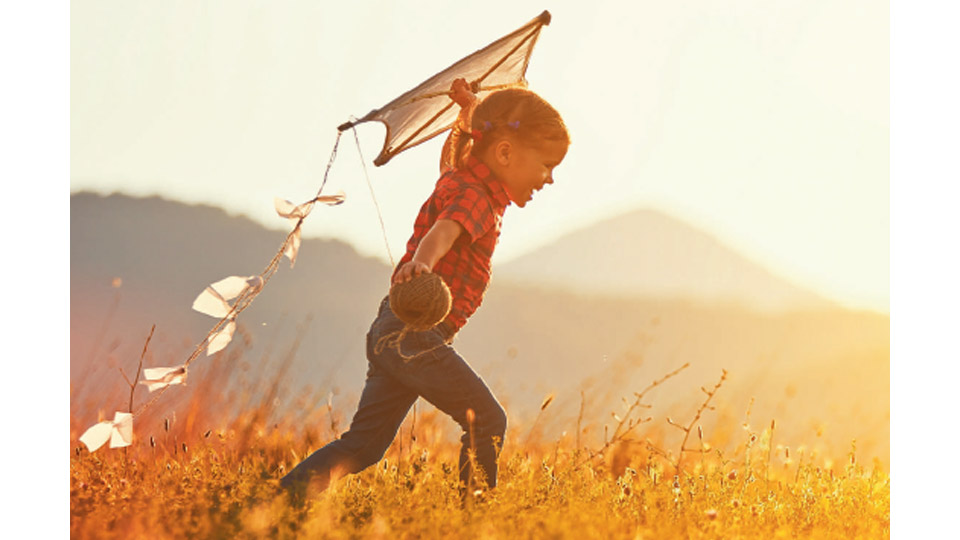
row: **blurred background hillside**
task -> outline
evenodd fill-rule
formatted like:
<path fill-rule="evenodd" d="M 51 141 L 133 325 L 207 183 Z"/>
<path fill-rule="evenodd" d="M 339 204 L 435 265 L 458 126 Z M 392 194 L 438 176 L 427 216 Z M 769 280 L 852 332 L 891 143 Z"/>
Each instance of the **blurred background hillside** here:
<path fill-rule="evenodd" d="M 538 435 L 555 438 L 574 430 L 583 394 L 585 423 L 593 426 L 585 437 L 597 439 L 600 429 L 633 393 L 688 361 L 692 367 L 650 394 L 652 430 L 665 431 L 664 417 L 688 418 L 702 399 L 701 386 L 711 387 L 725 368 L 731 374 L 703 422 L 707 435 L 739 428 L 752 399 L 751 421 L 757 430 L 776 420 L 778 443 L 842 455 L 856 438 L 859 455 L 889 462 L 889 315 L 848 310 L 782 279 L 731 250 L 706 233 L 657 211 L 636 210 L 572 233 L 525 256 L 497 266 L 485 301 L 454 345 L 488 383 L 504 405 L 513 425 L 531 425 L 546 394 L 555 396 L 548 414 L 538 422 Z M 179 365 L 216 320 L 191 310 L 193 299 L 209 284 L 229 275 L 257 275 L 286 235 L 217 208 L 159 199 L 77 193 L 71 195 L 71 421 L 83 426 L 126 406 L 127 393 L 117 367 L 132 373 L 151 325 L 157 325 L 146 367 Z M 224 387 L 243 374 L 279 380 L 278 414 L 305 392 L 328 397 L 349 416 L 353 412 L 365 374 L 364 335 L 386 290 L 391 268 L 339 241 L 306 239 L 294 270 L 284 261 L 278 274 L 239 320 L 240 334 L 222 354 Z M 172 388 L 156 406 L 173 412 L 188 397 L 211 362 L 203 356 L 193 364 L 188 386 Z M 137 404 L 147 396 L 143 388 L 137 391 Z"/>

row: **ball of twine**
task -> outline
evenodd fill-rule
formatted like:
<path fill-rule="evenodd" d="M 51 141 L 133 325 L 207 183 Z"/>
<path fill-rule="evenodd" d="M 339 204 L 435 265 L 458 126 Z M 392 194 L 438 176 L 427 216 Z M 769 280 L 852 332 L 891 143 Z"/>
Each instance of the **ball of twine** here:
<path fill-rule="evenodd" d="M 399 319 L 406 324 L 409 329 L 415 331 L 423 331 L 431 329 L 446 318 L 450 311 L 452 304 L 452 299 L 449 289 L 440 276 L 434 273 L 425 272 L 418 275 L 409 281 L 395 284 L 391 286 L 389 297 L 390 308 Z"/>

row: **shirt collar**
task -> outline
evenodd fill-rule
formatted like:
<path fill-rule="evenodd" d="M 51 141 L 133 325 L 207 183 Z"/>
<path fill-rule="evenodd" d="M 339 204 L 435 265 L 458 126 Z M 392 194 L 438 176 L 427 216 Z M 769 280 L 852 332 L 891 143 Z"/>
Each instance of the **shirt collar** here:
<path fill-rule="evenodd" d="M 500 205 L 504 207 L 509 206 L 511 202 L 505 188 L 499 178 L 491 171 L 487 165 L 471 154 L 465 163 L 465 167 L 469 172 L 486 186 L 494 200 Z"/>

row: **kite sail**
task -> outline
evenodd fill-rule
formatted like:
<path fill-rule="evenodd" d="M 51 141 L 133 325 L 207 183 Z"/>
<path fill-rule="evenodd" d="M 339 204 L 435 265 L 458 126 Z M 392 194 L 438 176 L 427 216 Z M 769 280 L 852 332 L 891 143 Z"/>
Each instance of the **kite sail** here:
<path fill-rule="evenodd" d="M 457 117 L 459 110 L 449 96 L 451 83 L 458 78 L 465 78 L 479 98 L 499 89 L 517 86 L 526 86 L 525 74 L 533 48 L 536 43 L 542 26 L 549 24 L 551 16 L 547 10 L 517 30 L 466 57 L 380 108 L 372 111 L 360 119 L 342 124 L 337 129 L 342 132 L 358 124 L 371 121 L 381 121 L 386 127 L 386 135 L 383 147 L 374 164 L 378 166 L 384 165 L 398 153 L 422 143 L 449 129 Z"/>

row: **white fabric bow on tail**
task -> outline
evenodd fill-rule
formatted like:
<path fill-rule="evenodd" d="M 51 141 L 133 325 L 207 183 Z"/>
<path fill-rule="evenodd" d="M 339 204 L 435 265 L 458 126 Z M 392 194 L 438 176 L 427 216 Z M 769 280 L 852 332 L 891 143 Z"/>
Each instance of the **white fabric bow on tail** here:
<path fill-rule="evenodd" d="M 103 421 L 91 427 L 80 436 L 79 441 L 86 445 L 90 452 L 94 452 L 109 440 L 110 444 L 110 448 L 125 447 L 132 443 L 133 431 L 133 414 L 117 411 L 113 421 Z"/>
<path fill-rule="evenodd" d="M 305 203 L 299 205 L 295 205 L 288 200 L 275 198 L 275 209 L 280 217 L 286 218 L 296 223 L 294 228 L 288 240 L 284 254 L 290 261 L 291 268 L 294 266 L 301 242 L 300 233 L 300 224 L 309 214 L 312 210 L 315 203 L 319 202 L 331 206 L 335 206 L 343 203 L 345 199 L 345 195 L 341 192 L 334 195 L 329 195 L 319 196 Z"/>
<path fill-rule="evenodd" d="M 165 387 L 176 384 L 184 384 L 187 376 L 187 369 L 185 365 L 174 367 L 147 368 L 143 370 L 144 379 L 138 383 L 146 385 L 150 393 Z"/>
<path fill-rule="evenodd" d="M 257 293 L 264 283 L 262 276 L 250 276 L 246 277 L 230 276 L 210 285 L 195 299 L 192 308 L 197 311 L 215 317 L 228 319 L 210 339 L 208 343 L 207 352 L 208 356 L 220 351 L 230 343 L 236 329 L 236 315 L 229 301 L 239 296 L 248 288 Z"/>

